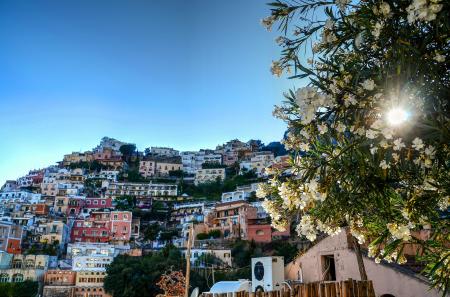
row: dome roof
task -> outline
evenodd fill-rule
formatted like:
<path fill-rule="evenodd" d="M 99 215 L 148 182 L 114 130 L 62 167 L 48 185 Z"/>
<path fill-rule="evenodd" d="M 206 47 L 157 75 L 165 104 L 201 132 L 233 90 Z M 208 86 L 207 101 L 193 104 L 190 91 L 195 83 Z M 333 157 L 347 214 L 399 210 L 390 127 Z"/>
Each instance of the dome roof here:
<path fill-rule="evenodd" d="M 248 291 L 250 290 L 251 282 L 247 280 L 243 280 L 241 281 L 221 281 L 214 284 L 211 288 L 209 293 L 227 293 L 243 291 Z"/>

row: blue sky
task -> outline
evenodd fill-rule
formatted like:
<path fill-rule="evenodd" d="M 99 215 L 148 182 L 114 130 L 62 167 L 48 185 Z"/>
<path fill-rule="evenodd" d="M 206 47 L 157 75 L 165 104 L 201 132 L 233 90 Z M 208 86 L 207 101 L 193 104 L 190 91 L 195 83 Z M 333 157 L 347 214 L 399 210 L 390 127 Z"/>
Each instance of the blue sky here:
<path fill-rule="evenodd" d="M 6 179 L 14 179 L 31 169 L 44 167 L 62 159 L 67 152 L 92 149 L 104 135 L 135 143 L 141 149 L 152 145 L 171 146 L 181 150 L 187 150 L 211 147 L 233 138 L 245 140 L 256 138 L 267 142 L 281 139 L 286 126 L 271 115 L 273 105 L 282 101 L 282 92 L 292 86 L 291 82 L 273 77 L 269 70 L 270 62 L 278 57 L 279 49 L 274 42 L 276 32 L 268 33 L 259 22 L 269 11 L 265 1 L 257 0 L 202 0 L 143 1 L 87 0 L 74 1 L 48 0 L 32 1 L 0 0 L 0 184 Z"/>

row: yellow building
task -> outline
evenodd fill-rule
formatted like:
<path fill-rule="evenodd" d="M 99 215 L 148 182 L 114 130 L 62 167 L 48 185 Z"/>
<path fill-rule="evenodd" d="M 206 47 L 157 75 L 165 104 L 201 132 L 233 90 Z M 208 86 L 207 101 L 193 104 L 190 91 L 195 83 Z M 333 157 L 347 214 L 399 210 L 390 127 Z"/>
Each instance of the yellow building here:
<path fill-rule="evenodd" d="M 157 162 L 156 165 L 156 174 L 159 176 L 168 176 L 170 172 L 171 171 L 175 171 L 182 170 L 182 165 L 181 163 L 167 162 Z"/>
<path fill-rule="evenodd" d="M 195 179 L 194 181 L 195 185 L 197 185 L 203 183 L 216 181 L 218 177 L 221 181 L 225 179 L 225 168 L 212 168 L 210 169 L 200 169 L 196 171 Z"/>
<path fill-rule="evenodd" d="M 70 154 L 68 154 L 64 155 L 63 161 L 63 165 L 66 166 L 70 165 L 71 164 L 82 162 L 89 162 L 93 160 L 93 153 L 88 151 L 83 153 L 77 152 L 73 152 Z"/>

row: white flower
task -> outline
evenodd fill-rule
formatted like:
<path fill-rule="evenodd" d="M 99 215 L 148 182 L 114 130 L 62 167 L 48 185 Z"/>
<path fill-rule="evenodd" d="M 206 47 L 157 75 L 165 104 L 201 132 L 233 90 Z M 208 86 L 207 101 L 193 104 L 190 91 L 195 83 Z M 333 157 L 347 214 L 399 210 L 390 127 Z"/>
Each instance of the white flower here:
<path fill-rule="evenodd" d="M 304 235 L 308 240 L 313 241 L 316 239 L 317 235 L 312 218 L 308 215 L 303 215 L 299 224 L 297 225 L 296 230 L 299 236 Z"/>
<path fill-rule="evenodd" d="M 373 245 L 369 245 L 368 248 L 368 256 L 370 257 L 374 257 L 377 253 L 377 247 Z"/>
<path fill-rule="evenodd" d="M 366 90 L 372 91 L 375 87 L 375 84 L 373 80 L 372 79 L 369 79 L 365 80 L 365 81 L 361 83 L 361 86 Z"/>
<path fill-rule="evenodd" d="M 301 143 L 299 147 L 299 148 L 301 151 L 305 151 L 306 152 L 310 150 L 310 147 L 308 143 Z"/>
<path fill-rule="evenodd" d="M 314 53 L 318 53 L 319 52 L 321 48 L 321 44 L 319 43 L 314 43 L 312 48 L 312 52 Z"/>
<path fill-rule="evenodd" d="M 389 147 L 389 143 L 388 145 L 387 141 L 383 140 L 379 142 L 379 147 L 381 147 L 385 149 Z"/>
<path fill-rule="evenodd" d="M 387 227 L 392 236 L 397 239 L 402 239 L 403 241 L 407 241 L 411 239 L 411 235 L 409 227 L 406 225 L 400 225 L 396 223 L 389 223 L 388 222 Z"/>
<path fill-rule="evenodd" d="M 372 31 L 371 30 L 372 35 L 376 38 L 374 39 L 378 39 L 381 33 L 381 31 L 384 25 L 384 22 L 377 22 L 374 27 Z"/>
<path fill-rule="evenodd" d="M 383 160 L 382 160 L 379 165 L 379 167 L 383 168 L 381 169 L 386 169 L 390 168 L 390 165 L 385 162 L 387 161 Z"/>
<path fill-rule="evenodd" d="M 345 10 L 347 5 L 349 4 L 351 0 L 335 0 L 336 5 L 338 6 L 341 11 L 344 11 Z"/>
<path fill-rule="evenodd" d="M 379 264 L 381 262 L 381 258 L 380 257 L 376 257 L 374 261 L 375 261 L 376 264 Z"/>
<path fill-rule="evenodd" d="M 380 11 L 382 15 L 387 16 L 390 14 L 391 10 L 389 4 L 385 2 L 382 2 L 380 5 Z"/>
<path fill-rule="evenodd" d="M 343 133 L 345 131 L 346 127 L 342 122 L 338 122 L 338 123 L 335 128 L 336 130 L 337 131 L 341 133 Z"/>
<path fill-rule="evenodd" d="M 412 4 L 408 6 L 406 10 L 408 14 L 407 18 L 409 23 L 412 23 L 417 20 L 423 21 L 427 21 L 427 22 L 435 20 L 438 13 L 442 10 L 443 6 L 442 4 L 438 4 L 441 0 L 433 0 L 428 4 L 428 0 L 414 0 Z"/>
<path fill-rule="evenodd" d="M 339 227 L 332 227 L 325 224 L 319 220 L 317 220 L 317 230 L 318 230 L 327 234 L 330 236 L 334 236 L 340 233 L 342 229 Z"/>
<path fill-rule="evenodd" d="M 370 139 L 375 139 L 377 137 L 378 133 L 378 132 L 371 129 L 368 129 L 366 132 L 366 137 Z"/>
<path fill-rule="evenodd" d="M 445 56 L 438 53 L 436 53 L 435 57 L 433 59 L 438 62 L 440 63 L 445 62 L 446 58 Z"/>
<path fill-rule="evenodd" d="M 413 141 L 412 143 L 412 147 L 416 150 L 419 151 L 423 149 L 424 148 L 424 144 L 423 142 L 420 138 L 416 137 Z"/>
<path fill-rule="evenodd" d="M 271 31 L 272 26 L 275 20 L 275 17 L 273 16 L 269 16 L 261 20 L 261 24 L 269 31 Z"/>
<path fill-rule="evenodd" d="M 373 156 L 377 151 L 379 149 L 376 147 L 372 147 L 370 148 L 370 152 Z"/>
<path fill-rule="evenodd" d="M 360 127 L 355 131 L 355 135 L 356 134 L 360 136 L 364 136 L 366 132 L 367 131 L 363 128 L 365 127 Z"/>
<path fill-rule="evenodd" d="M 282 36 L 278 36 L 275 40 L 275 41 L 278 45 L 282 45 L 286 43 L 287 39 L 286 38 Z"/>
<path fill-rule="evenodd" d="M 407 261 L 406 257 L 403 255 L 401 255 L 397 261 L 397 263 L 401 265 L 406 263 Z"/>
<path fill-rule="evenodd" d="M 310 134 L 305 130 L 307 129 L 302 129 L 300 132 L 300 133 L 304 138 L 309 139 L 310 139 Z"/>
<path fill-rule="evenodd" d="M 404 149 L 405 145 L 402 141 L 402 138 L 397 138 L 399 139 L 394 140 L 394 144 L 393 149 L 397 151 L 400 151 L 403 147 Z"/>
<path fill-rule="evenodd" d="M 450 205 L 450 196 L 446 196 L 442 198 L 441 198 L 438 203 L 438 206 L 441 211 L 443 211 L 447 210 Z"/>
<path fill-rule="evenodd" d="M 330 18 L 329 17 L 325 23 L 324 27 L 325 29 L 329 29 L 329 30 L 333 29 L 335 22 L 333 19 Z"/>
<path fill-rule="evenodd" d="M 392 153 L 392 157 L 394 161 L 394 162 L 398 162 L 400 157 L 399 154 L 395 153 Z"/>
<path fill-rule="evenodd" d="M 330 31 L 323 31 L 322 34 L 322 41 L 320 41 L 324 44 L 327 44 L 332 43 L 338 40 L 337 37 L 334 32 Z"/>
<path fill-rule="evenodd" d="M 325 134 L 328 130 L 328 128 L 326 124 L 324 123 L 317 125 L 318 130 L 320 134 Z"/>
<path fill-rule="evenodd" d="M 430 159 L 434 159 L 435 155 L 435 148 L 433 146 L 429 145 L 425 150 L 424 153 L 425 151 L 425 155 L 427 155 Z"/>
<path fill-rule="evenodd" d="M 346 107 L 349 107 L 351 105 L 356 105 L 357 103 L 357 101 L 354 95 L 352 94 L 350 94 L 344 97 L 344 101 L 345 99 L 344 103 Z"/>
<path fill-rule="evenodd" d="M 283 71 L 281 65 L 279 61 L 272 61 L 271 69 L 270 69 L 272 74 L 278 77 L 280 77 L 281 76 Z"/>

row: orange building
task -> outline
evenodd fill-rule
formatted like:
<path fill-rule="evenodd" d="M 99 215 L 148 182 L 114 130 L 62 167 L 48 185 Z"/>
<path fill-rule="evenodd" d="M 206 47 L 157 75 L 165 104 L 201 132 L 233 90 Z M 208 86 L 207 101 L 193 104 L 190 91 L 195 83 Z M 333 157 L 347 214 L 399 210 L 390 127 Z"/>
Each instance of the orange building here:
<path fill-rule="evenodd" d="M 17 225 L 11 222 L 3 221 L 0 224 L 0 250 L 5 251 L 12 254 L 20 254 L 22 250 L 21 251 L 21 246 L 22 240 L 24 236 L 24 230 L 23 226 Z"/>
<path fill-rule="evenodd" d="M 49 270 L 45 272 L 44 279 L 44 284 L 47 285 L 70 285 L 74 286 L 76 283 L 76 272 L 71 270 Z"/>

